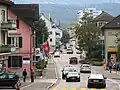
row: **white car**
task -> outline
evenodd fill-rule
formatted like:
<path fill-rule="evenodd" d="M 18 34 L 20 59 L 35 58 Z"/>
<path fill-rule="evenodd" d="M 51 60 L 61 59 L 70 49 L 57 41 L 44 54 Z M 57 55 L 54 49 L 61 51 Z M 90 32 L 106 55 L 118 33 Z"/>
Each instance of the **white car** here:
<path fill-rule="evenodd" d="M 91 65 L 87 64 L 82 64 L 80 67 L 80 72 L 82 73 L 83 72 L 87 72 L 91 73 Z"/>
<path fill-rule="evenodd" d="M 105 81 L 106 77 L 103 76 L 105 75 L 99 74 L 91 74 L 88 78 L 88 82 L 87 87 L 90 88 L 106 88 L 106 79 Z"/>
<path fill-rule="evenodd" d="M 81 82 L 80 81 L 80 72 L 79 74 L 76 70 L 75 72 L 73 71 L 74 72 L 69 72 L 66 77 L 66 82 L 73 81 Z"/>
<path fill-rule="evenodd" d="M 60 53 L 61 52 L 57 51 L 54 53 L 54 57 L 60 57 Z"/>

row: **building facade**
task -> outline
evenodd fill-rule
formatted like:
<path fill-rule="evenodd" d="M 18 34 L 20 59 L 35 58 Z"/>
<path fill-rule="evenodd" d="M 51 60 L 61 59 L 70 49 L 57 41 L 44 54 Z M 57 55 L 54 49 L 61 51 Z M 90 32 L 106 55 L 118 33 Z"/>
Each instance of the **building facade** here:
<path fill-rule="evenodd" d="M 100 10 L 95 9 L 97 8 L 86 8 L 83 10 L 78 10 L 77 14 L 78 20 L 78 22 L 82 22 L 82 18 L 85 14 L 86 13 L 91 17 L 95 18 L 103 12 Z"/>
<path fill-rule="evenodd" d="M 104 40 L 105 44 L 105 60 L 107 65 L 110 63 L 108 62 L 113 62 L 113 64 L 116 63 L 117 59 L 118 45 L 119 44 L 120 44 L 118 41 L 117 43 L 117 38 L 120 38 L 120 33 L 119 35 L 120 31 L 120 15 L 116 17 L 111 21 L 107 23 L 107 24 L 102 27 L 102 32 L 103 30 L 104 34 L 105 39 L 104 37 L 105 42 Z"/>
<path fill-rule="evenodd" d="M 14 3 L 9 0 L 0 0 L 0 14 L 1 12 L 0 17 L 0 74 L 2 72 L 6 72 L 7 71 L 8 63 L 8 56 L 11 55 L 12 55 L 12 53 L 16 51 L 16 47 L 14 46 L 8 45 L 9 40 L 8 40 L 7 36 L 8 38 L 8 31 L 12 31 L 10 30 L 16 31 L 16 22 L 17 21 L 13 22 L 12 21 L 8 19 L 8 8 L 14 4 Z"/>
<path fill-rule="evenodd" d="M 17 22 L 17 30 L 15 31 L 9 31 L 8 34 L 9 44 L 13 45 L 17 47 L 17 49 L 16 53 L 13 54 L 9 56 L 8 63 L 8 71 L 11 72 L 15 72 L 19 74 L 19 75 L 23 75 L 21 73 L 22 70 L 26 68 L 29 73 L 31 67 L 32 68 L 33 68 L 31 62 L 32 64 L 32 62 L 35 58 L 35 34 L 33 28 L 33 26 L 29 24 L 33 22 L 28 21 L 25 17 L 26 17 L 26 16 L 32 19 L 33 18 L 30 14 L 29 16 L 30 12 L 29 12 L 30 10 L 32 14 L 38 12 L 39 15 L 39 10 L 35 11 L 36 9 L 33 10 L 33 12 L 30 8 L 30 7 L 33 9 L 34 7 L 38 7 L 39 9 L 39 5 L 24 4 L 20 5 L 19 4 L 17 5 L 17 4 L 15 5 L 9 9 L 8 14 L 9 19 L 16 20 Z M 20 12 L 24 12 L 29 13 L 25 16 L 26 15 L 20 14 L 18 13 L 22 13 Z M 38 19 L 40 18 L 35 16 L 37 20 Z M 27 7 L 28 7 L 29 7 L 28 9 Z"/>
<path fill-rule="evenodd" d="M 44 21 L 45 19 L 46 26 L 48 29 L 49 34 L 48 41 L 50 46 L 50 50 L 53 51 L 55 49 L 56 45 L 60 44 L 60 42 L 62 35 L 62 30 L 54 23 L 50 17 L 49 18 L 45 17 L 42 13 L 41 17 Z"/>

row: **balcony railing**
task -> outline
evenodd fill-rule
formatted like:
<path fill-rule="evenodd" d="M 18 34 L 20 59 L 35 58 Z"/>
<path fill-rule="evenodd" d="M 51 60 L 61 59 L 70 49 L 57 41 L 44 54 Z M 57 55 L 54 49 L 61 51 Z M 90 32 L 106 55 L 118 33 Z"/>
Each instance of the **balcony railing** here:
<path fill-rule="evenodd" d="M 3 45 L 1 46 L 0 47 L 0 53 L 6 53 L 15 52 L 16 51 L 16 47 L 15 46 L 7 45 Z"/>
<path fill-rule="evenodd" d="M 2 22 L 1 25 L 1 29 L 4 30 L 16 30 L 17 27 L 16 20 L 10 20 L 6 22 Z"/>

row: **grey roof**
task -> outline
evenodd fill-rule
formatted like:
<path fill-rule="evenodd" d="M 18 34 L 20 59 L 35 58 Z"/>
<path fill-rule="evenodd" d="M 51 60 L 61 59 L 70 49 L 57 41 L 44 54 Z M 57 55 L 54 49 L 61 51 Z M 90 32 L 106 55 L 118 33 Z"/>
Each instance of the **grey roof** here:
<path fill-rule="evenodd" d="M 25 22 L 30 25 L 33 25 L 33 22 L 38 20 L 39 18 L 39 4 L 14 4 L 16 5 L 12 5 L 10 8 L 10 10 L 23 20 Z"/>
<path fill-rule="evenodd" d="M 95 18 L 94 21 L 111 21 L 114 17 L 106 12 L 103 11 L 100 15 Z"/>
<path fill-rule="evenodd" d="M 0 4 L 10 6 L 14 4 L 11 0 L 0 0 Z"/>
<path fill-rule="evenodd" d="M 120 29 L 120 15 L 119 15 L 116 17 L 111 21 L 102 27 L 102 29 Z"/>

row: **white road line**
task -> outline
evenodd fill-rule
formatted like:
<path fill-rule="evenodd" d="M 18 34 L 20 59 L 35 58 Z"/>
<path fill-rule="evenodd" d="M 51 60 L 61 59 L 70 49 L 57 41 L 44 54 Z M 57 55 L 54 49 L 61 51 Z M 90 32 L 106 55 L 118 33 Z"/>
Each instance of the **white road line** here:
<path fill-rule="evenodd" d="M 24 89 L 29 87 L 35 84 L 37 82 L 33 82 L 35 83 L 32 83 L 23 87 L 20 88 L 23 89 Z"/>
<path fill-rule="evenodd" d="M 108 78 L 107 80 L 111 81 L 111 82 L 115 83 L 119 86 L 119 90 L 120 90 L 120 84 L 114 80 Z"/>

